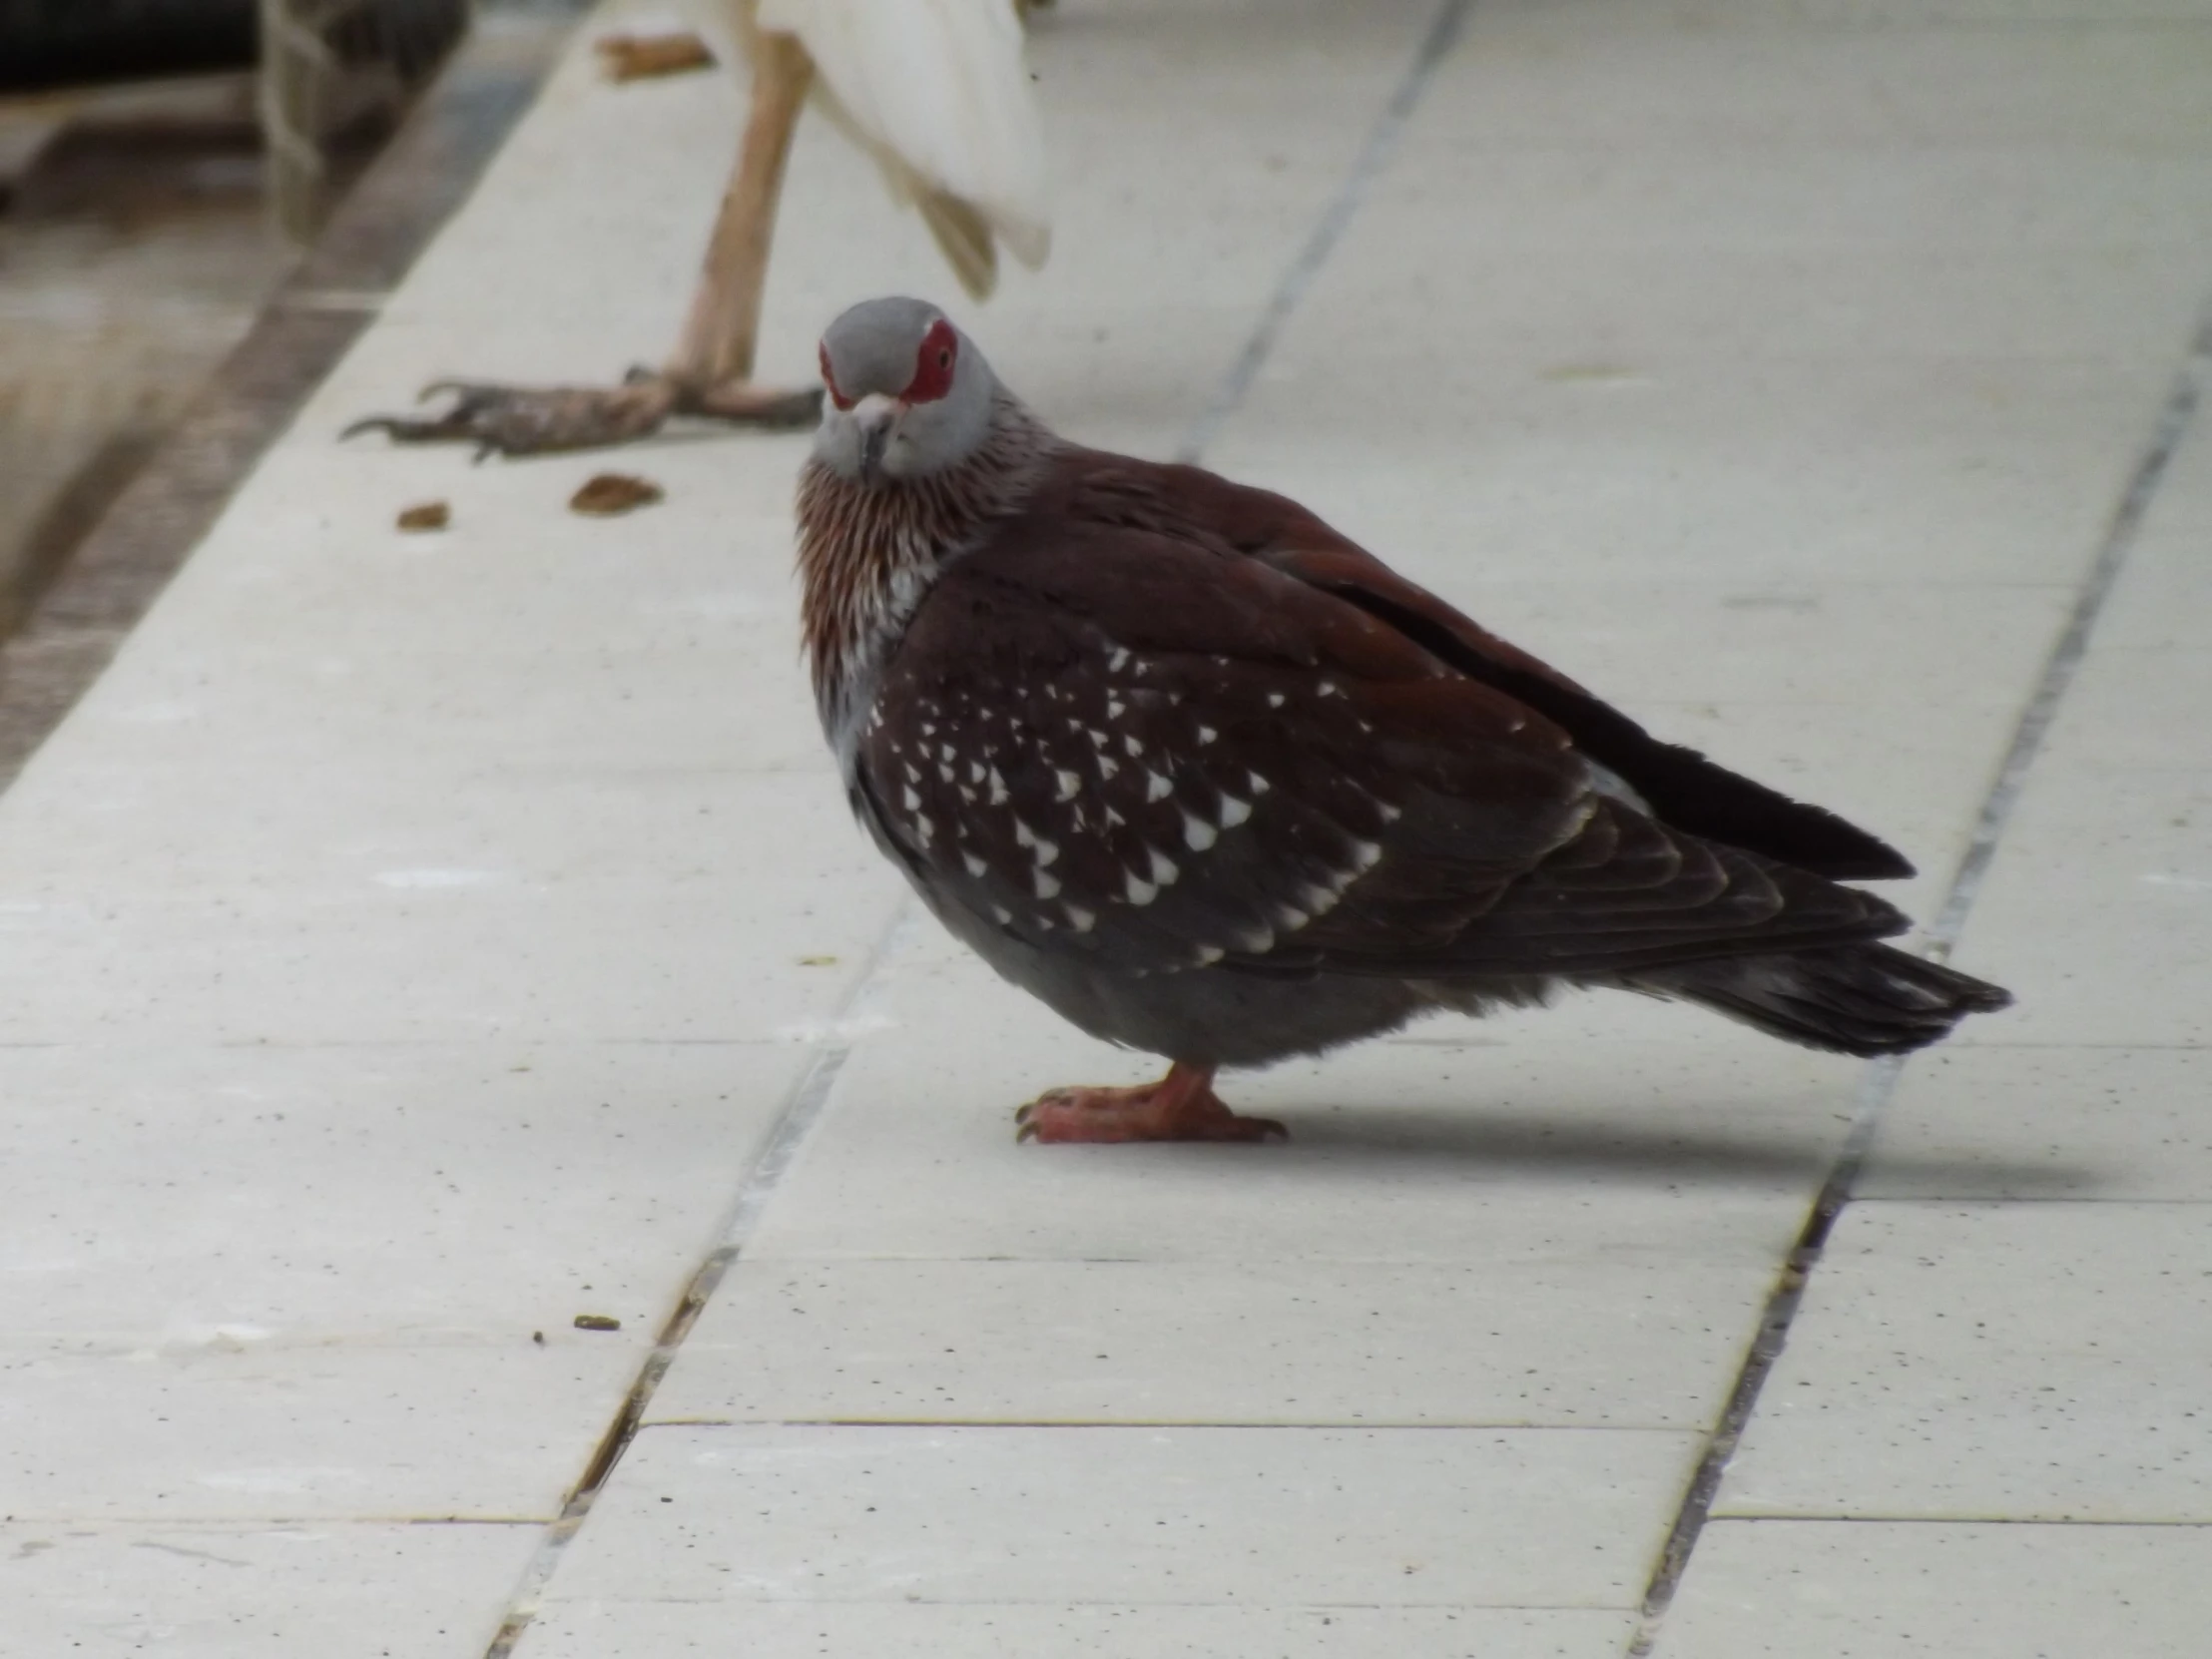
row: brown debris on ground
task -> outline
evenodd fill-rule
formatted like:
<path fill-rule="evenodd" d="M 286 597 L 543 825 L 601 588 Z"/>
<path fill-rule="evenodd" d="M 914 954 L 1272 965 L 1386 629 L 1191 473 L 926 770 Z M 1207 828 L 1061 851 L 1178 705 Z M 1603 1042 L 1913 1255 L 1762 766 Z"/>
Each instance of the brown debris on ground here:
<path fill-rule="evenodd" d="M 606 78 L 617 83 L 695 72 L 713 67 L 717 61 L 705 41 L 697 33 L 684 32 L 645 36 L 611 35 L 595 42 Z"/>
<path fill-rule="evenodd" d="M 658 484 L 638 476 L 614 473 L 601 473 L 592 477 L 573 494 L 568 503 L 572 511 L 589 516 L 614 516 L 663 501 L 666 492 Z"/>

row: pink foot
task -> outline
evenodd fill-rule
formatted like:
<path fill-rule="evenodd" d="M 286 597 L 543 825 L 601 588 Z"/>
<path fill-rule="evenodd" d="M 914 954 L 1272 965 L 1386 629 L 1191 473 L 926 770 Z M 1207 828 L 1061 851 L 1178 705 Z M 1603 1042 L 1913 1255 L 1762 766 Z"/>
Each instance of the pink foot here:
<path fill-rule="evenodd" d="M 1019 1110 L 1017 1139 L 1053 1143 L 1117 1143 L 1164 1140 L 1255 1142 L 1288 1137 L 1287 1127 L 1275 1120 L 1241 1117 L 1232 1113 L 1211 1091 L 1211 1069 L 1176 1065 L 1160 1083 L 1128 1088 L 1076 1087 L 1051 1090 Z"/>

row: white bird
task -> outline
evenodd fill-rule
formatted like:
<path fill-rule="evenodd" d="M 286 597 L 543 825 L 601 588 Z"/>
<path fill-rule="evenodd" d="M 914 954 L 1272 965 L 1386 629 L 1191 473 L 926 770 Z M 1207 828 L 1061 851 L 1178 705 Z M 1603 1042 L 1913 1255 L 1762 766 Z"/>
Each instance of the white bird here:
<path fill-rule="evenodd" d="M 916 208 L 967 293 L 980 300 L 996 286 L 999 246 L 1033 270 L 1050 252 L 1049 198 L 1042 132 L 1026 66 L 1020 17 L 1038 0 L 728 0 L 736 40 L 751 70 L 752 99 L 740 151 L 708 247 L 704 269 L 677 349 L 660 370 L 635 369 L 620 386 L 515 387 L 476 381 L 440 380 L 423 394 L 451 394 L 452 402 L 435 417 L 367 417 L 346 431 L 383 430 L 399 441 L 469 440 L 482 452 L 535 453 L 617 444 L 653 431 L 675 413 L 764 425 L 812 424 L 819 412 L 820 387 L 796 391 L 762 387 L 752 380 L 767 268 L 789 150 L 802 108 L 811 103 L 875 162 L 894 201 Z"/>

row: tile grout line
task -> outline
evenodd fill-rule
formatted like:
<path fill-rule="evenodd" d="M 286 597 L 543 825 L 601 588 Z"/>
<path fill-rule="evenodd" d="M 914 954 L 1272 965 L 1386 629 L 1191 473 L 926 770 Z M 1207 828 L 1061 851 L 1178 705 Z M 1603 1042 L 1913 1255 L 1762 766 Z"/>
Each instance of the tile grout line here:
<path fill-rule="evenodd" d="M 855 1044 L 825 1041 L 783 1107 L 741 1185 L 715 1246 L 702 1260 L 557 1518 L 549 1524 L 512 1594 L 483 1659 L 509 1659 L 539 1610 L 542 1594 L 640 1425 L 651 1399 L 713 1293 L 740 1255 L 778 1185 L 823 1114 L 829 1095 Z M 1457 39 L 1473 0 L 1442 0 L 1409 65 L 1370 133 L 1348 177 L 1278 283 L 1246 343 L 1177 449 L 1176 459 L 1194 462 L 1238 410 L 1311 282 L 1341 241 L 1373 180 L 1382 172 L 1434 69 Z M 832 1015 L 832 1028 L 859 1012 L 912 913 L 910 902 L 902 899 L 863 969 Z"/>
<path fill-rule="evenodd" d="M 483 1659 L 508 1659 L 537 1614 L 540 1598 L 603 1488 L 641 1426 L 650 1401 L 715 1291 L 750 1241 L 775 1191 L 824 1114 L 834 1084 L 857 1043 L 837 1033 L 867 1006 L 913 915 L 911 900 L 901 896 L 857 975 L 832 1010 L 829 1031 L 791 1091 L 751 1161 L 709 1249 L 685 1284 L 684 1291 L 554 1521 L 549 1522 L 508 1603 Z"/>
<path fill-rule="evenodd" d="M 2136 542 L 2141 525 L 2200 406 L 2204 382 L 2212 376 L 2212 303 L 2201 314 L 2156 419 L 2069 611 L 2066 624 L 2047 654 L 1975 819 L 1974 830 L 1927 936 L 1925 955 L 1946 961 L 1961 933 L 2099 619 Z M 1640 1622 L 1627 1652 L 1634 1659 L 1652 1653 L 1665 1617 L 1709 1517 L 1722 1478 L 1790 1334 L 1810 1277 L 1863 1169 L 1882 1115 L 1896 1090 L 1906 1057 L 1889 1056 L 1871 1062 L 1861 1074 L 1849 1132 L 1777 1279 L 1727 1402 L 1688 1486 L 1646 1591 Z"/>
<path fill-rule="evenodd" d="M 2169 392 L 2150 440 L 2111 519 L 2097 558 L 2083 583 L 2059 640 L 2055 643 L 1978 816 L 1975 830 L 1943 906 L 1931 930 L 1932 954 L 1944 959 L 1958 937 L 1993 860 L 1996 846 L 2088 646 L 2090 635 L 2134 543 L 2144 517 L 2198 408 L 2204 379 L 2212 372 L 2212 306 L 2202 316 Z"/>
<path fill-rule="evenodd" d="M 1457 41 L 1473 0 L 1443 0 L 1382 112 L 1371 129 L 1351 171 L 1272 293 L 1243 349 L 1174 452 L 1174 461 L 1195 465 L 1244 402 L 1291 315 L 1297 310 L 1316 276 L 1343 238 L 1372 185 L 1391 160 L 1406 124 L 1424 94 L 1433 72 Z"/>
<path fill-rule="evenodd" d="M 2177 1517 L 2116 1518 L 2097 1516 L 1995 1516 L 1962 1511 L 1955 1513 L 1875 1513 L 1844 1515 L 1818 1515 L 1783 1513 L 1732 1515 L 1724 1519 L 1765 1525 L 1912 1526 L 2067 1527 L 2071 1528 L 2212 1530 L 2212 1520 Z"/>

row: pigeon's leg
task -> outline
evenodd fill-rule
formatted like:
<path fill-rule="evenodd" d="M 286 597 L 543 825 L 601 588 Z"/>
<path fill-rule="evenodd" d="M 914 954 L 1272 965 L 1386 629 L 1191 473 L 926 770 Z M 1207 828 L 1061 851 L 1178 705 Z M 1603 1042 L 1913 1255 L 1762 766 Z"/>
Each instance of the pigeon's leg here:
<path fill-rule="evenodd" d="M 1160 1083 L 1130 1088 L 1081 1087 L 1054 1089 L 1020 1109 L 1018 1138 L 1045 1142 L 1115 1143 L 1162 1140 L 1252 1142 L 1289 1137 L 1285 1125 L 1273 1120 L 1235 1116 L 1213 1093 L 1213 1068 L 1176 1062 Z"/>
<path fill-rule="evenodd" d="M 374 416 L 352 423 L 343 435 L 381 429 L 397 442 L 461 441 L 476 444 L 480 453 L 533 454 L 617 445 L 652 433 L 676 413 L 772 429 L 810 426 L 820 417 L 821 389 L 766 389 L 750 381 L 774 223 L 794 131 L 814 74 L 813 64 L 796 36 L 753 30 L 749 6 L 740 4 L 738 20 L 754 69 L 752 105 L 736 167 L 722 203 L 691 311 L 675 354 L 661 370 L 636 369 L 618 387 L 524 387 L 473 381 L 440 381 L 423 393 L 453 396 L 445 410 L 426 417 Z"/>

